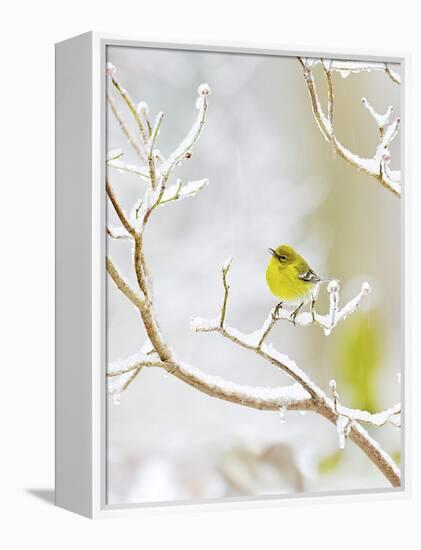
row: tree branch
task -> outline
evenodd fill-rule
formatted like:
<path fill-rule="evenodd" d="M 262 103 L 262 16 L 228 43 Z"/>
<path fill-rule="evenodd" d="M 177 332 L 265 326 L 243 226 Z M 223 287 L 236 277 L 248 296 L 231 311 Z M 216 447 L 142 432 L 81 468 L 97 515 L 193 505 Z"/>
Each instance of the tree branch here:
<path fill-rule="evenodd" d="M 134 228 L 130 223 L 123 209 L 118 201 L 116 197 L 109 181 L 107 177 L 106 182 L 106 191 L 109 198 L 112 204 L 117 215 L 126 231 L 130 234 L 133 238 L 136 237 L 136 232 Z"/>
<path fill-rule="evenodd" d="M 351 72 L 359 72 L 365 70 L 381 70 L 387 73 L 397 83 L 399 76 L 390 70 L 387 64 L 328 61 L 329 60 L 316 60 L 298 57 L 298 59 L 303 69 L 303 73 L 310 97 L 312 109 L 317 123 L 324 137 L 333 147 L 337 154 L 345 160 L 352 166 L 363 171 L 380 182 L 383 186 L 394 194 L 400 196 L 401 187 L 400 180 L 400 172 L 389 169 L 390 155 L 388 147 L 391 140 L 387 143 L 383 142 L 381 147 L 377 147 L 375 155 L 371 158 L 362 158 L 348 150 L 338 139 L 335 133 L 333 124 L 334 94 L 332 71 L 337 70 L 343 74 Z M 328 115 L 326 116 L 321 105 L 312 71 L 318 63 L 321 63 L 326 78 L 328 90 Z M 393 137 L 395 137 L 399 124 L 399 119 L 394 123 Z"/>
<path fill-rule="evenodd" d="M 141 295 L 131 287 L 129 283 L 121 274 L 111 259 L 108 256 L 106 259 L 106 267 L 107 271 L 118 288 L 129 300 L 139 311 L 143 308 L 144 299 L 142 295 Z"/>
<path fill-rule="evenodd" d="M 115 102 L 112 96 L 107 94 L 107 99 L 110 106 L 112 112 L 119 126 L 126 138 L 129 143 L 143 162 L 147 160 L 147 158 L 142 146 L 140 145 L 132 135 L 127 125 L 118 110 Z"/>
<path fill-rule="evenodd" d="M 149 137 L 148 133 L 143 122 L 140 117 L 135 105 L 131 99 L 127 91 L 120 84 L 117 80 L 115 76 L 116 71 L 114 67 L 109 64 L 108 67 L 108 73 L 111 78 L 112 83 L 124 101 L 131 112 L 137 125 L 142 139 L 144 144 L 147 144 Z"/>

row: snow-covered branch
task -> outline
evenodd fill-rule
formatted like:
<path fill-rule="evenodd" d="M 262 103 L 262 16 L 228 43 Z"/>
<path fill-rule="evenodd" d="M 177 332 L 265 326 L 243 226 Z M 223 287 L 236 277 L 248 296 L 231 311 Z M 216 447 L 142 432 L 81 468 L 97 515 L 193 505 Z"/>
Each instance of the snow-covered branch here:
<path fill-rule="evenodd" d="M 206 114 L 208 107 L 208 96 L 212 93 L 208 84 L 201 84 L 197 89 L 198 96 L 197 103 L 198 113 L 190 129 L 185 137 L 169 156 L 166 160 L 156 147 L 161 129 L 164 113 L 159 112 L 152 127 L 149 118 L 149 110 L 146 103 L 142 101 L 136 106 L 128 93 L 116 78 L 116 69 L 112 64 L 108 64 L 107 73 L 113 85 L 131 112 L 138 128 L 138 135 L 135 139 L 117 109 L 114 99 L 109 95 L 109 103 L 112 111 L 119 125 L 129 142 L 136 151 L 144 164 L 140 166 L 124 162 L 121 158 L 123 153 L 119 151 L 111 151 L 107 157 L 107 165 L 121 172 L 127 172 L 137 175 L 149 184 L 143 195 L 136 201 L 136 205 L 131 214 L 126 220 L 132 225 L 132 235 L 141 236 L 149 218 L 155 208 L 182 199 L 194 196 L 208 184 L 208 179 L 203 179 L 184 183 L 179 178 L 175 184 L 168 185 L 169 180 L 175 169 L 185 159 L 190 159 L 192 155 L 192 150 L 200 136 L 206 121 Z"/>
<path fill-rule="evenodd" d="M 132 173 L 147 181 L 150 181 L 150 177 L 147 166 L 140 166 L 132 164 L 129 164 L 123 161 L 118 158 L 113 158 L 107 161 L 107 166 L 114 168 L 120 172 L 125 172 Z"/>
<path fill-rule="evenodd" d="M 372 440 L 365 437 L 366 432 L 360 426 L 359 421 L 377 426 L 381 426 L 388 422 L 398 426 L 398 415 L 400 411 L 400 405 L 396 405 L 389 410 L 374 414 L 356 409 L 346 408 L 339 404 L 339 397 L 336 391 L 336 384 L 333 380 L 330 386 L 333 396 L 332 400 L 288 356 L 277 351 L 272 344 L 267 344 L 263 342 L 278 319 L 273 311 L 261 328 L 250 334 L 245 334 L 225 323 L 226 309 L 229 292 L 227 276 L 232 263 L 232 258 L 223 264 L 222 273 L 224 292 L 223 304 L 219 318 L 205 319 L 198 317 L 192 318 L 190 324 L 191 329 L 196 332 L 216 332 L 232 342 L 255 353 L 290 376 L 310 396 L 314 406 L 313 410 L 328 419 L 336 425 L 339 438 L 339 447 L 343 448 L 345 444 L 345 438 L 349 437 L 360 446 L 377 465 L 393 485 L 400 485 L 400 476 L 399 471 L 391 458 Z M 369 288 L 365 282 L 360 293 L 339 311 L 339 284 L 335 281 L 331 281 L 328 286 L 328 291 L 330 295 L 330 308 L 328 316 L 321 317 L 317 320 L 317 313 L 300 314 L 301 319 L 297 319 L 297 324 L 304 326 L 313 322 L 317 322 L 329 331 L 342 319 L 353 312 L 361 301 L 362 297 L 368 293 Z M 288 317 L 281 317 L 290 320 L 292 312 L 288 312 Z"/>
<path fill-rule="evenodd" d="M 107 95 L 107 100 L 110 107 L 111 111 L 121 130 L 128 142 L 135 151 L 139 157 L 142 161 L 146 161 L 146 154 L 142 145 L 133 135 L 118 109 L 116 103 L 114 99 L 111 95 Z"/>
<path fill-rule="evenodd" d="M 273 328 L 279 320 L 285 320 L 297 326 L 305 327 L 314 324 L 322 327 L 327 337 L 337 325 L 357 310 L 362 301 L 371 291 L 369 284 L 365 282 L 362 284 L 360 292 L 343 306 L 340 308 L 340 287 L 339 282 L 335 280 L 331 280 L 326 286 L 329 297 L 329 312 L 326 314 L 319 314 L 316 310 L 316 305 L 322 283 L 319 283 L 313 290 L 310 312 L 303 311 L 294 316 L 295 310 L 277 306 L 272 309 L 260 329 L 247 336 L 248 342 L 257 343 L 258 347 L 262 344 Z M 219 323 L 216 319 L 210 320 L 206 320 L 199 318 L 194 318 L 191 322 L 195 330 L 202 331 L 212 331 L 223 327 L 226 313 L 226 307 L 229 291 L 229 286 L 227 282 L 227 276 L 232 264 L 233 259 L 230 258 L 225 261 L 221 270 L 224 290 L 223 303 Z"/>
<path fill-rule="evenodd" d="M 108 179 L 106 184 L 108 197 L 123 228 L 108 228 L 109 236 L 116 238 L 128 237 L 133 245 L 133 267 L 138 285 L 134 288 L 111 259 L 107 258 L 107 271 L 118 289 L 131 303 L 139 314 L 148 339 L 137 353 L 125 359 L 111 363 L 108 368 L 109 390 L 118 402 L 119 396 L 145 368 L 160 368 L 192 387 L 212 397 L 240 405 L 262 410 L 280 411 L 282 418 L 288 410 L 315 411 L 335 425 L 339 416 L 344 416 L 344 407 L 339 409 L 296 363 L 286 355 L 281 353 L 265 340 L 277 318 L 272 313 L 261 329 L 250 335 L 246 335 L 226 324 L 226 317 L 229 292 L 228 275 L 231 265 L 231 258 L 222 266 L 222 280 L 224 292 L 220 314 L 216 320 L 194 319 L 190 325 L 198 332 L 217 332 L 232 342 L 253 352 L 291 377 L 295 383 L 282 387 L 256 387 L 239 384 L 207 373 L 182 361 L 170 347 L 160 329 L 155 311 L 151 283 L 152 278 L 144 252 L 144 230 L 155 209 L 161 205 L 194 195 L 206 186 L 208 180 L 201 180 L 184 184 L 179 180 L 174 184 L 166 186 L 175 167 L 185 158 L 190 158 L 192 148 L 199 138 L 205 123 L 210 88 L 206 83 L 199 86 L 198 115 L 186 137 L 166 160 L 155 150 L 163 115 L 158 115 L 152 127 L 143 101 L 136 108 L 129 95 L 115 79 L 115 68 L 111 67 L 109 73 L 115 87 L 131 111 L 136 122 L 145 163 L 140 169 L 148 174 L 145 194 L 134 202 L 129 216 L 124 211 Z M 357 422 L 364 421 L 365 411 L 351 411 L 348 416 L 356 415 L 349 428 L 348 437 L 358 445 L 394 486 L 400 486 L 399 470 L 391 459 Z M 318 324 L 329 331 L 342 319 L 355 310 L 368 289 L 365 285 L 359 294 L 340 310 L 339 305 L 339 284 L 332 281 L 328 288 L 330 299 L 329 313 L 323 317 L 312 308 L 311 312 L 298 314 L 295 320 L 297 325 Z M 110 153 L 109 163 L 118 169 L 121 153 Z M 281 309 L 278 317 L 291 320 L 291 312 Z M 127 126 L 122 126 L 118 118 L 122 130 L 127 138 Z M 329 116 L 333 118 L 333 104 Z M 312 302 L 317 300 L 317 289 Z"/>
<path fill-rule="evenodd" d="M 182 180 L 178 179 L 176 183 L 166 188 L 159 201 L 159 206 L 186 198 L 194 196 L 206 186 L 208 185 L 209 181 L 208 179 L 204 179 L 195 181 L 188 182 L 184 184 Z"/>
<path fill-rule="evenodd" d="M 308 393 L 298 384 L 277 387 L 251 386 L 239 384 L 205 372 L 180 360 L 163 362 L 150 360 L 141 351 L 129 357 L 110 364 L 108 370 L 107 376 L 112 379 L 108 389 L 110 394 L 119 394 L 128 388 L 126 384 L 128 380 L 132 381 L 131 375 L 137 375 L 141 369 L 151 367 L 158 367 L 193 387 L 210 396 L 234 403 L 260 410 L 269 410 L 276 411 L 280 409 L 305 411 L 313 410 L 313 403 Z M 114 377 L 122 377 L 118 383 L 114 381 Z"/>
<path fill-rule="evenodd" d="M 208 104 L 208 96 L 212 93 L 208 84 L 201 84 L 198 88 L 198 96 L 197 103 L 198 113 L 194 122 L 191 128 L 186 136 L 169 156 L 163 165 L 161 169 L 164 174 L 171 174 L 176 165 L 182 162 L 183 159 L 187 158 L 191 158 L 192 150 L 199 138 L 205 123 Z"/>
<path fill-rule="evenodd" d="M 335 60 L 329 60 L 313 58 L 300 58 L 312 68 L 319 64 L 324 64 L 326 67 L 329 63 L 329 68 L 333 71 L 337 71 L 343 78 L 347 78 L 349 74 L 354 73 L 378 71 L 386 73 L 395 83 L 400 84 L 401 82 L 400 76 L 391 68 L 389 63 L 383 62 L 367 62 L 357 61 Z"/>
<path fill-rule="evenodd" d="M 388 423 L 400 429 L 401 404 L 397 404 L 390 408 L 379 413 L 372 413 L 358 409 L 352 409 L 342 406 L 339 402 L 339 395 L 337 391 L 336 380 L 331 380 L 329 385 L 332 393 L 332 397 L 333 409 L 337 415 L 336 422 L 340 448 L 344 448 L 346 438 L 349 434 L 351 428 L 356 421 L 366 423 L 378 427 L 383 426 Z"/>
<path fill-rule="evenodd" d="M 389 121 L 393 108 L 389 107 L 384 115 L 380 115 L 364 97 L 362 102 L 374 119 L 379 129 L 379 142 L 375 152 L 371 158 L 363 158 L 352 152 L 340 142 L 335 132 L 333 117 L 335 98 L 334 94 L 333 73 L 338 71 L 344 78 L 351 73 L 377 70 L 385 72 L 395 83 L 400 84 L 400 77 L 390 67 L 388 63 L 371 63 L 322 60 L 298 57 L 303 69 L 304 78 L 309 92 L 313 113 L 320 129 L 324 137 L 333 147 L 335 151 L 351 165 L 363 171 L 377 180 L 386 188 L 399 197 L 401 190 L 400 176 L 400 170 L 393 170 L 389 167 L 391 158 L 389 146 L 398 131 L 400 123 L 399 116 L 391 124 Z M 322 107 L 313 74 L 313 68 L 321 64 L 326 80 L 328 91 L 328 107 L 326 115 Z"/>
<path fill-rule="evenodd" d="M 116 239 L 124 239 L 128 240 L 130 239 L 130 235 L 124 228 L 120 227 L 107 226 L 107 233 L 111 238 Z"/>

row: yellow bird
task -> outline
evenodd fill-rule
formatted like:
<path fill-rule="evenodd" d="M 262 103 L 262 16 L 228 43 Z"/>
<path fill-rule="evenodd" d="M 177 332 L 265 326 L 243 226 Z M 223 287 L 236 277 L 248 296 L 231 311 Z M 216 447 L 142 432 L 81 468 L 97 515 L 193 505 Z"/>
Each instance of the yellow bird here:
<path fill-rule="evenodd" d="M 295 325 L 295 319 L 301 307 L 312 298 L 311 292 L 317 284 L 324 281 L 312 270 L 304 258 L 297 253 L 293 248 L 285 244 L 278 246 L 276 249 L 268 248 L 272 256 L 269 262 L 266 272 L 266 280 L 269 288 L 273 295 L 281 300 L 274 310 L 274 314 L 277 315 L 284 302 L 299 306 L 291 313 L 291 319 Z M 312 300 L 311 311 L 313 315 L 313 308 L 314 304 Z"/>

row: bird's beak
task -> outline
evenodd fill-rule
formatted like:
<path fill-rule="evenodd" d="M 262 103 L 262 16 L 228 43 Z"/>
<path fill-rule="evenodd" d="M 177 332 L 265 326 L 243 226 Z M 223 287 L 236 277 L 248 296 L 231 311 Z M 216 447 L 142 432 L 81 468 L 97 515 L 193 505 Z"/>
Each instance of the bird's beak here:
<path fill-rule="evenodd" d="M 277 256 L 276 251 L 271 248 L 268 249 L 268 250 L 271 255 L 276 258 Z"/>

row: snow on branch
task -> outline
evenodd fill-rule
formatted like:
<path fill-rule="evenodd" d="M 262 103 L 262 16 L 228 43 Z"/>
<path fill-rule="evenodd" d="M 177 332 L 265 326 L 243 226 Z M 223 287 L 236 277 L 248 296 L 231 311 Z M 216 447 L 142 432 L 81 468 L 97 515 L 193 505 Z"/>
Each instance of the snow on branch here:
<path fill-rule="evenodd" d="M 373 414 L 359 409 L 352 409 L 342 406 L 339 402 L 339 396 L 337 389 L 336 381 L 332 379 L 329 384 L 332 394 L 333 409 L 337 415 L 336 422 L 339 442 L 339 446 L 342 450 L 345 446 L 345 441 L 349 434 L 351 428 L 356 421 L 370 424 L 374 426 L 381 427 L 388 423 L 392 424 L 395 428 L 400 428 L 400 423 L 401 405 L 397 404 L 390 408 L 382 412 Z"/>
<path fill-rule="evenodd" d="M 384 115 L 382 115 L 376 111 L 364 96 L 361 100 L 363 104 L 374 119 L 381 133 L 383 133 L 386 125 L 389 121 L 394 109 L 393 110 L 393 106 L 389 106 Z"/>
<path fill-rule="evenodd" d="M 118 171 L 124 173 L 122 172 L 127 172 L 132 173 L 147 181 L 150 181 L 150 176 L 148 170 L 145 166 L 140 166 L 126 163 L 118 158 L 112 158 L 107 161 L 107 166 L 114 168 Z"/>
<path fill-rule="evenodd" d="M 379 114 L 366 99 L 362 97 L 362 102 L 374 119 L 379 129 L 379 142 L 375 152 L 371 158 L 363 158 L 352 152 L 339 141 L 334 128 L 334 110 L 335 102 L 333 78 L 333 72 L 337 71 L 343 76 L 347 76 L 350 72 L 357 73 L 364 71 L 380 70 L 384 72 L 396 83 L 400 85 L 400 78 L 390 67 L 387 63 L 373 63 L 334 61 L 321 59 L 321 60 L 298 57 L 303 69 L 304 78 L 309 92 L 313 113 L 320 129 L 324 137 L 333 147 L 335 151 L 351 165 L 358 169 L 363 171 L 378 181 L 387 189 L 399 197 L 401 190 L 401 175 L 399 170 L 393 170 L 389 167 L 391 158 L 389 146 L 399 130 L 400 120 L 398 116 L 393 122 L 389 122 L 393 108 L 389 107 L 384 115 Z M 322 108 L 312 70 L 319 64 L 321 64 L 326 80 L 328 92 L 327 116 Z"/>
<path fill-rule="evenodd" d="M 247 341 L 253 345 L 260 347 L 272 329 L 279 320 L 286 320 L 297 326 L 305 327 L 314 324 L 320 326 L 328 336 L 337 325 L 341 321 L 345 320 L 348 316 L 356 311 L 364 298 L 371 292 L 370 286 L 366 281 L 362 284 L 360 292 L 353 298 L 340 308 L 340 287 L 339 282 L 335 280 L 331 280 L 327 286 L 327 290 L 329 297 L 329 312 L 324 315 L 317 313 L 315 305 L 316 305 L 319 294 L 321 283 L 314 288 L 312 298 L 311 306 L 309 312 L 301 312 L 296 315 L 294 309 L 280 308 L 277 306 L 273 308 L 264 322 L 261 328 L 251 334 L 247 335 Z M 199 318 L 193 318 L 191 321 L 191 326 L 195 331 L 209 332 L 223 327 L 226 313 L 226 306 L 228 298 L 229 288 L 227 281 L 227 276 L 232 264 L 232 258 L 230 258 L 223 264 L 222 271 L 222 279 L 224 290 L 223 304 L 219 321 L 216 319 L 207 320 Z"/>
<path fill-rule="evenodd" d="M 112 394 L 119 394 L 126 390 L 128 386 L 141 369 L 148 367 L 159 367 L 195 388 L 210 396 L 260 410 L 270 410 L 274 411 L 284 408 L 288 410 L 313 410 L 313 404 L 308 393 L 298 384 L 277 387 L 251 386 L 240 384 L 226 380 L 219 376 L 209 374 L 180 360 L 163 362 L 159 360 L 152 361 L 140 351 L 126 359 L 109 364 L 108 374 L 108 391 Z M 118 383 L 114 380 L 119 377 Z"/>
<path fill-rule="evenodd" d="M 161 206 L 167 203 L 177 201 L 186 198 L 193 197 L 206 186 L 208 185 L 209 181 L 208 179 L 203 179 L 195 181 L 187 182 L 185 185 L 182 180 L 179 178 L 176 183 L 166 188 L 161 197 L 159 201 L 159 205 Z"/>
<path fill-rule="evenodd" d="M 126 89 L 121 86 L 116 77 L 116 68 L 110 64 L 107 64 L 107 73 L 110 78 L 112 83 L 124 101 L 131 112 L 134 118 L 141 136 L 143 143 L 146 144 L 149 138 L 149 134 L 147 129 L 136 107 Z"/>
<path fill-rule="evenodd" d="M 108 226 L 107 229 L 107 234 L 112 238 L 117 240 L 120 239 L 126 240 L 130 240 L 131 237 L 129 233 L 122 227 L 118 227 Z"/>
<path fill-rule="evenodd" d="M 161 169 L 164 174 L 170 174 L 177 164 L 181 163 L 182 160 L 186 158 L 191 158 L 191 152 L 194 145 L 195 145 L 199 138 L 205 123 L 208 104 L 208 96 L 212 93 L 208 84 L 201 84 L 198 88 L 198 99 L 197 101 L 198 113 L 194 122 L 190 130 L 186 136 L 169 156 L 163 165 Z"/>
<path fill-rule="evenodd" d="M 208 185 L 208 179 L 203 179 L 184 183 L 178 178 L 175 184 L 168 185 L 170 177 L 177 165 L 181 164 L 182 160 L 191 158 L 193 148 L 200 136 L 206 121 L 206 114 L 208 107 L 208 97 L 211 92 L 208 84 L 201 84 L 198 88 L 198 113 L 194 122 L 186 136 L 169 156 L 166 160 L 156 147 L 162 124 L 164 113 L 159 111 L 152 126 L 149 120 L 149 110 L 146 103 L 142 101 L 136 106 L 128 93 L 116 78 L 116 68 L 112 66 L 106 69 L 113 85 L 124 101 L 132 114 L 138 127 L 139 135 L 134 138 L 118 111 L 113 98 L 109 97 L 110 107 L 119 125 L 127 139 L 145 163 L 140 166 L 124 162 L 121 158 L 123 154 L 121 150 L 110 152 L 107 157 L 107 165 L 121 172 L 127 172 L 137 175 L 149 184 L 142 197 L 139 197 L 130 214 L 126 219 L 132 227 L 130 234 L 134 237 L 140 237 L 149 218 L 156 207 L 194 196 Z M 117 232 L 108 231 L 111 237 Z"/>
<path fill-rule="evenodd" d="M 329 60 L 331 70 L 339 72 L 343 78 L 347 78 L 352 73 L 379 71 L 386 73 L 395 83 L 400 84 L 401 82 L 400 76 L 391 68 L 389 63 L 381 62 L 365 62 L 357 61 L 335 60 Z M 308 58 L 302 58 L 309 66 L 313 67 L 321 63 L 326 64 L 327 60 Z"/>

